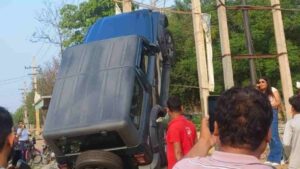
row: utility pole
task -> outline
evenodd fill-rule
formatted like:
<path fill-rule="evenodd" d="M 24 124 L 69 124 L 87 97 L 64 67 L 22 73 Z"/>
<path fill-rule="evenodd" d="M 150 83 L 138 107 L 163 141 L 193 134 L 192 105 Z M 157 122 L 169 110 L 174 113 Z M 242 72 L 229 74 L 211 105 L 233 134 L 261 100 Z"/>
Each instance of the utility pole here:
<path fill-rule="evenodd" d="M 156 7 L 156 4 L 157 0 L 151 0 L 151 5 L 152 7 Z"/>
<path fill-rule="evenodd" d="M 248 9 L 243 9 L 243 18 L 246 41 L 246 45 L 248 50 L 249 55 L 253 55 L 254 54 L 254 50 L 252 38 L 251 31 L 250 32 L 249 18 Z M 249 61 L 250 71 L 251 83 L 254 87 L 255 86 L 257 77 L 256 71 L 256 67 L 255 64 L 254 59 L 250 58 Z M 242 6 L 245 6 L 246 4 L 246 0 L 242 0 Z"/>
<path fill-rule="evenodd" d="M 33 66 L 25 67 L 25 69 L 30 69 L 32 70 L 32 74 L 29 75 L 32 75 L 32 79 L 34 94 L 34 104 L 37 103 L 37 102 L 41 97 L 37 90 L 37 80 L 38 70 L 41 68 L 38 66 L 36 66 L 35 56 L 34 58 L 33 56 L 32 65 Z M 40 125 L 40 111 L 39 109 L 35 109 L 35 120 L 36 124 L 35 125 L 35 129 L 36 135 L 39 135 L 41 130 Z"/>
<path fill-rule="evenodd" d="M 201 13 L 202 15 L 201 9 L 201 5 L 199 0 L 193 0 L 191 1 L 192 5 L 192 12 L 193 22 L 194 34 L 196 50 L 197 65 L 200 94 L 201 109 L 202 113 L 206 116 L 208 115 L 207 101 L 209 94 L 208 76 L 207 71 L 207 65 L 205 47 L 204 35 L 202 24 L 202 20 Z"/>
<path fill-rule="evenodd" d="M 131 0 L 123 0 L 123 13 L 127 12 L 131 12 L 132 10 L 132 5 Z"/>
<path fill-rule="evenodd" d="M 26 82 L 24 82 L 24 88 L 18 89 L 22 91 L 23 100 L 24 104 L 24 110 L 23 114 L 24 118 L 24 123 L 27 129 L 29 129 L 29 126 L 28 113 L 26 102 L 27 87 Z"/>
<path fill-rule="evenodd" d="M 272 9 L 274 27 L 276 44 L 278 57 L 280 72 L 281 79 L 283 92 L 285 108 L 285 111 L 288 112 L 290 111 L 290 105 L 288 101 L 289 97 L 293 96 L 293 90 L 291 76 L 290 69 L 287 52 L 286 42 L 285 38 L 284 29 L 280 7 L 280 1 L 278 0 L 271 0 L 271 6 L 274 6 L 275 9 Z M 288 113 L 286 113 L 287 118 L 290 119 L 291 117 L 292 116 Z"/>
<path fill-rule="evenodd" d="M 231 55 L 229 39 L 228 28 L 227 21 L 226 8 L 221 4 L 225 4 L 225 0 L 216 0 L 218 8 L 217 10 L 218 14 L 219 30 L 221 46 L 222 59 L 223 71 L 224 81 L 225 89 L 228 89 L 234 86 L 233 74 L 232 65 Z"/>

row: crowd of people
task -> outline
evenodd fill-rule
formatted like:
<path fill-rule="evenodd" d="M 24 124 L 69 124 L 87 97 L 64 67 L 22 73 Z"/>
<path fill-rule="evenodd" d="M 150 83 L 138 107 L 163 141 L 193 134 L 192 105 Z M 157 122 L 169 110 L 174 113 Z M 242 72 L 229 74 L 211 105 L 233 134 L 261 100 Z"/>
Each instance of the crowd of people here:
<path fill-rule="evenodd" d="M 193 142 L 191 140 L 188 145 L 182 141 L 188 138 L 185 128 L 192 125 L 186 123 L 182 123 L 173 128 L 173 124 L 183 118 L 182 115 L 174 116 L 172 111 L 172 107 L 168 104 L 168 112 L 171 118 L 169 125 L 166 139 L 167 143 L 168 168 L 181 169 L 187 168 L 192 169 L 227 168 L 252 168 L 265 169 L 274 168 L 284 162 L 288 159 L 288 169 L 300 169 L 300 159 L 298 155 L 300 151 L 300 94 L 299 92 L 288 100 L 291 105 L 291 109 L 292 119 L 286 123 L 282 143 L 279 136 L 278 127 L 278 112 L 282 105 L 279 91 L 275 88 L 271 86 L 270 81 L 265 77 L 259 78 L 255 87 L 248 87 L 244 88 L 234 87 L 222 93 L 218 100 L 214 116 L 215 119 L 214 130 L 212 134 L 209 129 L 209 122 L 207 118 L 203 118 L 200 137 Z M 260 157 L 265 151 L 267 146 L 269 146 L 269 153 L 266 161 L 262 163 Z M 216 148 L 211 155 L 207 154 L 212 147 Z M 171 139 L 170 135 L 177 135 L 178 139 Z M 181 108 L 177 113 L 182 114 L 184 108 Z M 182 150 L 178 150 L 178 145 L 181 145 Z M 168 101 L 172 102 L 173 98 L 172 96 Z M 193 147 L 189 145 L 195 143 Z"/>
<path fill-rule="evenodd" d="M 279 136 L 278 127 L 278 110 L 281 104 L 280 94 L 276 88 L 270 86 L 270 82 L 267 78 L 263 77 L 257 81 L 257 87 L 234 87 L 223 92 L 218 99 L 214 115 L 214 131 L 210 132 L 208 117 L 203 117 L 202 122 L 200 135 L 198 139 L 195 125 L 183 116 L 184 109 L 180 100 L 178 97 L 170 97 L 167 102 L 167 112 L 170 118 L 166 135 L 168 169 L 208 169 L 215 168 L 270 169 L 277 165 L 279 165 L 284 155 L 289 157 L 289 169 L 300 169 L 300 159 L 298 155 L 300 151 L 300 94 L 297 94 L 289 99 L 289 103 L 291 107 L 292 118 L 286 123 L 282 143 Z M 9 112 L 4 108 L 0 106 L 0 169 L 7 168 L 8 162 L 12 155 L 15 139 L 16 137 L 19 143 L 21 152 L 24 150 L 24 145 L 28 138 L 29 133 L 23 122 L 19 122 L 19 127 L 15 135 L 13 131 L 13 121 Z M 270 149 L 266 162 L 262 164 L 260 157 L 265 151 L 268 144 Z M 213 146 L 215 149 L 211 154 L 209 152 Z"/>

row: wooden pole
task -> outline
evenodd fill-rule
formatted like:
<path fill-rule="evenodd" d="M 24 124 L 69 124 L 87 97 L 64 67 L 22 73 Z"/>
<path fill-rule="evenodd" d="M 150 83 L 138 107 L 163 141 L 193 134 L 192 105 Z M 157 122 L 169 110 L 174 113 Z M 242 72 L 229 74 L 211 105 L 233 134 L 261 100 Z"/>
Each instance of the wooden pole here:
<path fill-rule="evenodd" d="M 127 12 L 131 12 L 132 10 L 132 5 L 131 0 L 123 0 L 123 13 Z"/>
<path fill-rule="evenodd" d="M 37 67 L 35 57 L 34 55 L 32 63 L 32 68 L 31 66 L 32 70 L 33 80 L 34 96 L 34 103 L 38 103 L 37 102 L 41 97 L 37 90 L 37 77 L 38 73 L 37 69 L 40 67 Z M 39 110 L 36 110 L 35 115 L 35 123 L 36 121 L 35 129 L 36 135 L 39 135 L 41 130 L 40 125 L 40 117 Z"/>
<path fill-rule="evenodd" d="M 223 7 L 220 3 L 220 1 L 224 4 L 225 4 L 225 0 L 216 0 L 218 8 L 217 10 L 218 14 L 219 29 L 221 46 L 222 59 L 223 71 L 224 81 L 225 89 L 228 89 L 234 86 L 233 74 L 232 65 L 231 54 L 230 47 L 228 30 L 227 19 L 226 10 L 224 5 Z"/>
<path fill-rule="evenodd" d="M 194 34 L 196 50 L 197 65 L 200 94 L 201 110 L 206 116 L 208 115 L 207 100 L 209 93 L 208 78 L 207 69 L 207 65 L 205 51 L 205 43 L 204 39 L 202 23 L 201 12 L 201 5 L 199 0 L 192 0 L 192 12 L 193 22 Z"/>
<path fill-rule="evenodd" d="M 281 10 L 279 10 L 280 8 L 280 1 L 278 0 L 271 0 L 271 6 L 275 6 L 273 10 L 272 9 L 274 27 L 276 43 L 277 51 L 278 54 L 282 54 L 278 57 L 282 86 L 284 101 L 286 112 L 286 116 L 289 120 L 292 116 L 288 113 L 290 110 L 290 105 L 288 101 L 289 97 L 293 96 L 293 90 L 290 69 L 288 58 L 286 43 L 284 29 L 282 18 Z"/>
<path fill-rule="evenodd" d="M 35 118 L 36 122 L 36 128 L 35 132 L 36 136 L 37 136 L 41 134 L 40 119 L 40 110 L 39 109 L 35 109 L 35 114 L 36 120 Z"/>

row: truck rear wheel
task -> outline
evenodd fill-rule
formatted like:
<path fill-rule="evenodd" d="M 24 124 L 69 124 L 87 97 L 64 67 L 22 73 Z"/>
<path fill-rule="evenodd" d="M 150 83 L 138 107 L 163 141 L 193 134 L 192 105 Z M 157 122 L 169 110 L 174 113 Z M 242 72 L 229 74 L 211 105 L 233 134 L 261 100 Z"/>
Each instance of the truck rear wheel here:
<path fill-rule="evenodd" d="M 80 154 L 77 159 L 76 162 L 75 168 L 78 169 L 92 169 L 96 168 L 101 169 L 123 169 L 123 165 L 122 161 L 120 157 L 110 152 L 95 150 L 90 150 L 92 151 L 87 151 Z"/>

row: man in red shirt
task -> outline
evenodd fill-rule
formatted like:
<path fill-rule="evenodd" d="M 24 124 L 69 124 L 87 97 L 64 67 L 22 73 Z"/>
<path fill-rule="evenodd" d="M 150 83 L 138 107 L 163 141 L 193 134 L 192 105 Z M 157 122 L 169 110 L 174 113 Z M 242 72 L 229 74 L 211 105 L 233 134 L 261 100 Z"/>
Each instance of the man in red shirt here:
<path fill-rule="evenodd" d="M 196 129 L 194 124 L 186 119 L 183 115 L 183 107 L 179 98 L 177 97 L 170 97 L 167 102 L 167 111 L 170 118 L 170 121 L 168 125 L 166 140 L 167 144 L 167 153 L 168 165 L 168 169 L 172 169 L 176 162 L 180 160 L 193 146 L 197 140 L 196 133 Z"/>

